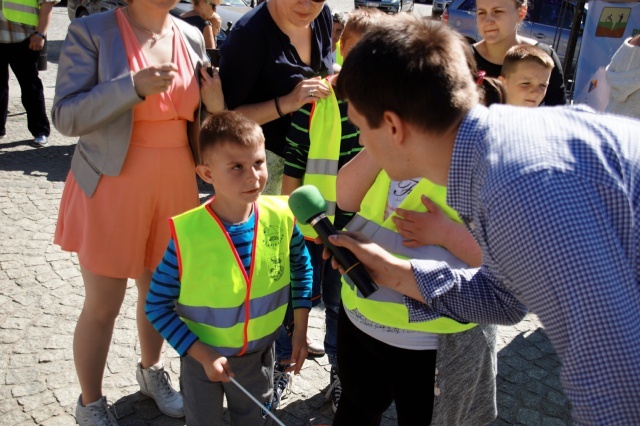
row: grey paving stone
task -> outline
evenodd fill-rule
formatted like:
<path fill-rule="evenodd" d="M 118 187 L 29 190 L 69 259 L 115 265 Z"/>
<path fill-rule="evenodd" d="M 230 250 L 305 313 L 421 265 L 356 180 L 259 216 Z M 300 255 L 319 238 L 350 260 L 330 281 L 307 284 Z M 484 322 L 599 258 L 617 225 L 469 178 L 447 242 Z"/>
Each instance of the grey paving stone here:
<path fill-rule="evenodd" d="M 0 244 L 0 424 L 18 424 L 67 425 L 74 424 L 73 414 L 80 391 L 73 363 L 72 341 L 75 324 L 83 303 L 84 289 L 76 255 L 64 252 L 52 243 L 59 203 L 76 140 L 61 135 L 53 128 L 49 146 L 39 149 L 32 147 L 16 79 L 10 75 L 9 119 L 7 123 L 8 136 L 0 142 L 0 224 L 3 234 Z M 499 326 L 498 347 L 498 417 L 492 424 L 556 425 L 569 423 L 569 408 L 558 378 L 561 365 L 535 315 L 529 315 L 517 326 Z M 135 366 L 140 354 L 135 321 L 137 294 L 134 281 L 127 282 L 126 298 L 116 325 L 104 381 L 104 391 L 119 413 L 121 425 L 184 426 L 184 419 L 172 419 L 161 414 L 150 399 L 139 395 L 135 375 Z M 323 398 L 329 382 L 327 356 L 307 361 L 289 397 L 276 413 L 289 426 L 330 424 L 333 418 L 330 403 Z M 69 23 L 65 8 L 56 6 L 49 32 L 49 70 L 42 73 L 47 107 L 51 107 L 54 92 L 57 56 Z M 321 342 L 324 336 L 324 315 L 321 305 L 311 311 L 308 335 Z M 180 360 L 172 348 L 166 348 L 163 359 L 174 383 L 178 388 Z M 394 405 L 383 415 L 382 426 L 398 424 Z M 231 423 L 226 415 L 225 426 Z M 204 197 L 209 196 L 202 187 Z"/>

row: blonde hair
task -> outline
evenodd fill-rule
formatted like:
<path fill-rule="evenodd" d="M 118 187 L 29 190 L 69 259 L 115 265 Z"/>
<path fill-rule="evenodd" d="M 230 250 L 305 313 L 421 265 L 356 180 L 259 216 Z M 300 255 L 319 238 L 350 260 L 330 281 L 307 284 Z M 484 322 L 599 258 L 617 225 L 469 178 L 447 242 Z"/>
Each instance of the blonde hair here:
<path fill-rule="evenodd" d="M 526 44 L 514 45 L 506 51 L 501 71 L 501 76 L 505 77 L 514 72 L 518 64 L 526 62 L 535 63 L 542 66 L 547 69 L 553 69 L 555 65 L 551 57 L 543 50 L 537 46 Z"/>
<path fill-rule="evenodd" d="M 345 40 L 347 40 L 351 37 L 364 35 L 367 30 L 388 16 L 388 15 L 378 9 L 368 8 L 359 8 L 349 13 L 344 29 L 340 38 L 341 45 L 344 45 Z"/>

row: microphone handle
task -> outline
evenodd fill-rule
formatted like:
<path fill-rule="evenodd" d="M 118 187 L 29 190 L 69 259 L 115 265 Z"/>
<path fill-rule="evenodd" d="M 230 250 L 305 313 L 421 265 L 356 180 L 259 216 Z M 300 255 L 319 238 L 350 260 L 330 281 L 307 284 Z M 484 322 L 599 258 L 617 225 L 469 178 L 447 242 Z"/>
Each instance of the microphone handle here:
<path fill-rule="evenodd" d="M 309 222 L 320 237 L 324 245 L 331 253 L 364 297 L 368 297 L 376 291 L 379 287 L 373 281 L 363 265 L 355 256 L 352 252 L 343 247 L 338 247 L 329 242 L 328 238 L 329 236 L 338 234 L 337 230 L 329 220 L 324 213 L 312 218 Z"/>

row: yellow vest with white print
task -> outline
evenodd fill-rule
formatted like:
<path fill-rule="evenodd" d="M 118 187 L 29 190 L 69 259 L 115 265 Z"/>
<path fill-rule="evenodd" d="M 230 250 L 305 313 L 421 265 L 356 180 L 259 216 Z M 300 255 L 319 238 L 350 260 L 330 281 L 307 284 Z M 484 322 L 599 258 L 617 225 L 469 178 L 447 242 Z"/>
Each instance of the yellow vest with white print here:
<path fill-rule="evenodd" d="M 15 23 L 24 24 L 36 27 L 39 21 L 39 8 L 38 0 L 2 0 L 2 12 L 7 20 Z"/>
<path fill-rule="evenodd" d="M 295 220 L 287 204 L 287 197 L 261 196 L 254 205 L 255 224 L 250 272 L 248 276 L 230 237 L 221 221 L 210 207 L 210 202 L 172 218 L 170 222 L 175 243 L 179 265 L 181 287 L 176 310 L 191 331 L 203 342 L 225 356 L 239 356 L 262 349 L 274 341 L 279 327 L 283 321 L 291 294 L 290 283 L 290 243 L 294 228 Z"/>
<path fill-rule="evenodd" d="M 323 80 L 330 90 L 330 94 L 327 98 L 318 100 L 312 107 L 309 122 L 309 134 L 310 144 L 306 169 L 302 181 L 302 185 L 312 185 L 317 187 L 327 203 L 326 215 L 333 224 L 336 210 L 336 182 L 338 170 L 342 132 L 342 124 L 338 102 L 332 86 L 327 80 Z M 311 225 L 304 224 L 297 224 L 306 239 L 315 239 L 317 234 Z"/>
<path fill-rule="evenodd" d="M 394 255 L 401 258 L 429 259 L 444 261 L 454 268 L 460 268 L 468 266 L 444 248 L 437 246 L 426 246 L 415 248 L 408 248 L 402 245 L 403 239 L 398 232 L 390 216 L 385 220 L 384 215 L 389 188 L 391 181 L 386 172 L 382 171 L 362 201 L 360 210 L 345 228 L 350 231 L 359 231 Z M 401 294 L 384 286 L 368 298 L 364 298 L 346 276 L 343 275 L 341 294 L 345 309 L 358 312 L 373 322 L 387 326 L 405 330 L 418 331 L 441 334 L 457 333 L 473 328 L 476 324 L 464 324 L 443 316 L 426 322 L 409 323 L 408 311 Z M 421 212 L 425 212 L 426 208 L 421 200 L 421 195 L 426 195 L 452 219 L 461 222 L 455 211 L 446 205 L 446 188 L 422 178 L 400 205 L 403 209 Z"/>

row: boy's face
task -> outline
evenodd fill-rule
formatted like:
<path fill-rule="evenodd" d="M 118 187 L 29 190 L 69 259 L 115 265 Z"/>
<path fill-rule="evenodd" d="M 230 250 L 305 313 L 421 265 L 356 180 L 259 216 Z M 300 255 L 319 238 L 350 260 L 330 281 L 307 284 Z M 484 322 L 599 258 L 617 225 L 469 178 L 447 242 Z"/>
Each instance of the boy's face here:
<path fill-rule="evenodd" d="M 341 36 L 344 29 L 344 25 L 342 23 L 338 22 L 333 22 L 332 27 L 332 35 L 331 33 L 332 45 L 334 47 L 339 40 Z"/>
<path fill-rule="evenodd" d="M 348 104 L 348 115 L 349 119 L 360 131 L 359 142 L 367 151 L 379 166 L 381 166 L 393 180 L 401 180 L 414 178 L 416 176 L 409 176 L 404 169 L 403 163 L 399 154 L 393 150 L 393 141 L 392 132 L 384 119 L 379 127 L 376 129 L 370 127 L 365 117 L 356 109 L 352 103 Z"/>
<path fill-rule="evenodd" d="M 266 162 L 266 151 L 263 143 L 253 147 L 243 147 L 228 142 L 224 142 L 204 152 L 202 165 L 197 166 L 196 171 L 201 178 L 214 186 L 216 199 L 232 205 L 245 206 L 256 201 L 258 197 L 264 188 L 268 176 Z"/>
<path fill-rule="evenodd" d="M 516 65 L 514 70 L 508 75 L 498 77 L 504 82 L 507 98 L 507 104 L 519 106 L 536 107 L 540 104 L 545 96 L 549 82 L 551 70 L 537 63 L 526 61 Z"/>

